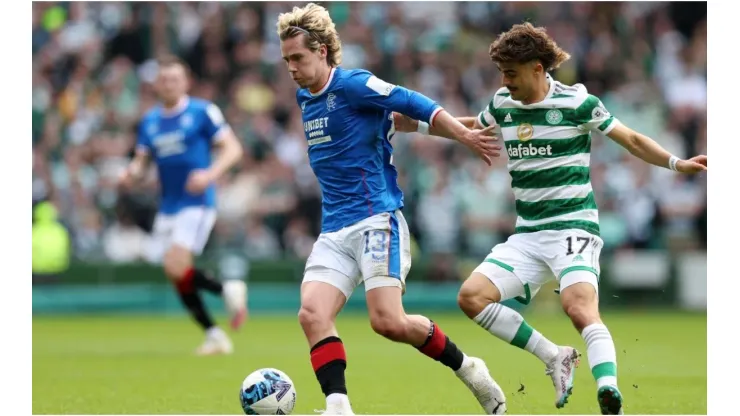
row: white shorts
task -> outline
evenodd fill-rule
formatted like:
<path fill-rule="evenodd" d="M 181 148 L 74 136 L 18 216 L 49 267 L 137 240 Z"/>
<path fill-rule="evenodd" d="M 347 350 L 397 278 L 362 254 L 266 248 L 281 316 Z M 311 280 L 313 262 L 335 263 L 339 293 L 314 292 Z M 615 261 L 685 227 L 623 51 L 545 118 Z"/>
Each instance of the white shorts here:
<path fill-rule="evenodd" d="M 320 234 L 307 261 L 303 281 L 321 281 L 332 285 L 341 290 L 348 299 L 356 287 L 364 282 L 366 291 L 379 287 L 392 286 L 399 287 L 405 292 L 405 280 L 411 265 L 410 233 L 405 219 L 400 210 L 390 213 L 384 213 L 373 216 L 338 231 Z"/>
<path fill-rule="evenodd" d="M 216 221 L 216 208 L 197 206 L 185 208 L 174 214 L 158 213 L 155 218 L 147 258 L 150 261 L 156 262 L 161 261 L 162 257 L 172 245 L 177 245 L 188 250 L 194 255 L 200 255 L 203 251 Z"/>
<path fill-rule="evenodd" d="M 495 246 L 485 260 L 474 271 L 487 276 L 501 292 L 502 301 L 513 298 L 525 304 L 529 303 L 543 285 L 555 278 L 559 283 L 560 291 L 573 284 L 584 282 L 592 284 L 598 292 L 598 281 L 600 273 L 599 258 L 603 242 L 601 238 L 582 230 L 574 229 L 570 230 L 550 230 L 528 233 L 514 234 L 505 242 Z"/>

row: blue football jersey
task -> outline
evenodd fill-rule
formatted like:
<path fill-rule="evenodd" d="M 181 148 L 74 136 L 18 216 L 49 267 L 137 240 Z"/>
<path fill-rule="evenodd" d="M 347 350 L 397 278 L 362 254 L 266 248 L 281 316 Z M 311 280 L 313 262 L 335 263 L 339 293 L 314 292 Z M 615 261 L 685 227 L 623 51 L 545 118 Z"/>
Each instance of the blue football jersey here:
<path fill-rule="evenodd" d="M 215 186 L 211 184 L 203 194 L 193 195 L 187 192 L 185 188 L 190 171 L 209 168 L 211 163 L 211 146 L 223 129 L 228 127 L 221 111 L 215 104 L 204 100 L 188 97 L 179 108 L 171 112 L 167 112 L 160 106 L 151 109 L 143 118 L 139 126 L 137 148 L 148 152 L 158 168 L 161 192 L 160 213 L 173 214 L 186 207 L 195 206 L 215 207 Z"/>
<path fill-rule="evenodd" d="M 391 139 L 395 131 L 391 115 L 393 111 L 430 123 L 441 108 L 437 103 L 423 95 L 382 81 L 366 70 L 346 70 L 339 67 L 332 69 L 329 80 L 322 90 L 314 94 L 307 89 L 298 89 L 297 100 L 302 112 L 310 164 L 319 182 L 322 192 L 322 232 L 333 232 L 377 214 L 394 211 L 403 207 L 403 193 L 397 183 L 397 172 L 392 163 L 392 152 Z"/>

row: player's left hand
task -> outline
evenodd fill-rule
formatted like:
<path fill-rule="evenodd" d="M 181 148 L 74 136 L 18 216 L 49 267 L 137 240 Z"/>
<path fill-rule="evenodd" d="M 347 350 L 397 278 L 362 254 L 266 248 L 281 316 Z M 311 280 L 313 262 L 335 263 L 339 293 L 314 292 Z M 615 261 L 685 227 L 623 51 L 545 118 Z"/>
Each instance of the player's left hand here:
<path fill-rule="evenodd" d="M 687 174 L 695 174 L 707 171 L 707 155 L 699 155 L 687 160 L 681 160 L 676 163 L 676 171 Z"/>
<path fill-rule="evenodd" d="M 187 192 L 194 195 L 198 195 L 203 193 L 211 184 L 215 179 L 212 174 L 209 170 L 199 169 L 200 170 L 195 170 L 190 173 L 187 180 L 186 187 Z"/>
<path fill-rule="evenodd" d="M 418 127 L 418 121 L 411 118 L 405 115 L 393 111 L 392 115 L 395 128 L 396 132 L 416 132 Z"/>

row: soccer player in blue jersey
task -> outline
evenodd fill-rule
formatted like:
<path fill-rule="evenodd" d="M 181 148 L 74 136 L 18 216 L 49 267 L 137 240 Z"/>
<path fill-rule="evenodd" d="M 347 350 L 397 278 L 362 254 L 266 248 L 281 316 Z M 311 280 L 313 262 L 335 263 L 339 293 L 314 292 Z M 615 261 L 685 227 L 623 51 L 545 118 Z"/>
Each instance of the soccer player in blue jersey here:
<path fill-rule="evenodd" d="M 279 15 L 277 24 L 282 56 L 291 75 L 298 85 L 297 100 L 302 113 L 310 163 L 322 189 L 323 205 L 322 231 L 306 264 L 301 292 L 299 320 L 311 349 L 311 362 L 326 400 L 326 414 L 352 414 L 345 381 L 346 354 L 334 324 L 336 317 L 355 288 L 364 281 L 371 326 L 375 332 L 393 341 L 410 344 L 426 355 L 452 369 L 471 391 L 488 414 L 502 414 L 506 409 L 504 392 L 492 378 L 483 360 L 466 356 L 442 331 L 435 323 L 423 316 L 406 314 L 402 305 L 402 295 L 411 260 L 408 227 L 402 214 L 403 194 L 397 183 L 397 172 L 392 163 L 393 110 L 424 121 L 469 147 L 490 164 L 490 158 L 498 156 L 500 148 L 494 141 L 490 129 L 469 130 L 433 101 L 419 93 L 384 82 L 366 70 L 347 70 L 340 68 L 341 46 L 335 27 L 326 9 L 313 4 Z"/>
<path fill-rule="evenodd" d="M 121 178 L 123 187 L 131 187 L 143 177 L 151 159 L 156 164 L 160 181 L 161 203 L 153 227 L 153 237 L 162 253 L 164 272 L 174 284 L 183 304 L 206 333 L 206 341 L 195 351 L 200 355 L 227 354 L 232 352 L 233 346 L 225 332 L 216 326 L 205 307 L 199 292 L 204 291 L 223 296 L 227 308 L 232 315 L 231 326 L 237 330 L 246 318 L 246 284 L 239 280 L 231 280 L 221 283 L 193 265 L 193 257 L 202 254 L 216 219 L 215 202 L 215 181 L 239 161 L 242 153 L 241 145 L 215 104 L 188 96 L 188 70 L 185 64 L 176 57 L 167 57 L 160 60 L 158 77 L 155 86 L 162 103 L 147 112 L 140 123 L 135 156 Z M 218 149 L 217 158 L 212 162 L 211 151 L 214 147 Z"/>

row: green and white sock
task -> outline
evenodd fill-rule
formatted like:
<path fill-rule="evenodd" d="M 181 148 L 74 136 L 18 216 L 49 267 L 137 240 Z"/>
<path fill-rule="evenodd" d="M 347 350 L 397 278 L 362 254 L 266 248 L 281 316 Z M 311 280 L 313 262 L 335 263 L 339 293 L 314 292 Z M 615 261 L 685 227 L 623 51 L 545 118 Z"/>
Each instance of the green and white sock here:
<path fill-rule="evenodd" d="M 547 364 L 558 355 L 559 350 L 557 346 L 529 325 L 519 313 L 512 309 L 497 303 L 491 303 L 478 315 L 473 319 L 477 324 L 488 331 L 495 336 L 513 345 L 532 353 L 545 363 Z"/>
<path fill-rule="evenodd" d="M 599 388 L 606 385 L 617 386 L 616 352 L 613 340 L 607 327 L 602 324 L 592 324 L 583 329 L 582 334 L 587 346 L 587 354 L 590 368 Z"/>

